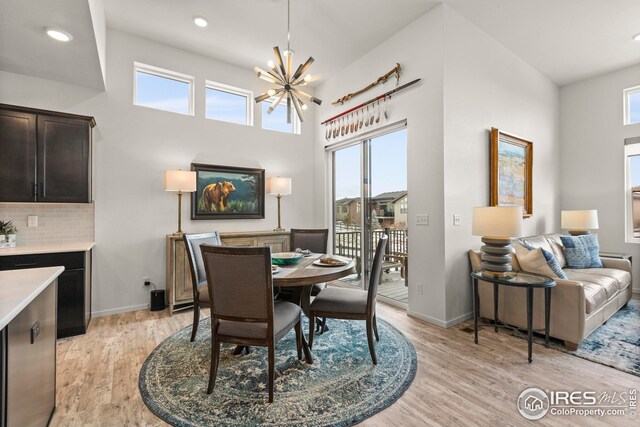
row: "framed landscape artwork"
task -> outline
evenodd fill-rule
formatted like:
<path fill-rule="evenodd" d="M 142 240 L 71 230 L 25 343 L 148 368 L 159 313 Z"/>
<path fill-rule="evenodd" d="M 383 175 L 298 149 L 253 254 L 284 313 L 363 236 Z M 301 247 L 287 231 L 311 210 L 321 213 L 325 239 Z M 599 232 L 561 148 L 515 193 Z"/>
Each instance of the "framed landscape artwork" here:
<path fill-rule="evenodd" d="M 532 213 L 532 142 L 517 136 L 503 132 L 496 128 L 492 128 L 490 146 L 490 206 L 521 206 L 523 210 L 523 217 L 530 217 Z"/>
<path fill-rule="evenodd" d="M 196 191 L 191 194 L 191 219 L 198 220 L 223 219 L 264 219 L 265 169 L 256 169 L 191 163 L 191 170 L 196 172 Z"/>

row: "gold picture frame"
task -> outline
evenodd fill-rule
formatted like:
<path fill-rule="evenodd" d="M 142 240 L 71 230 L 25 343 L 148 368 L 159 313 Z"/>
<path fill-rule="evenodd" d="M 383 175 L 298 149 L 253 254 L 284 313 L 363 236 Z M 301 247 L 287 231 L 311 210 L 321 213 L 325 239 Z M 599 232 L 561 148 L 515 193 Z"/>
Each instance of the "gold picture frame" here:
<path fill-rule="evenodd" d="M 518 136 L 504 132 L 496 128 L 492 128 L 490 142 L 490 206 L 522 206 L 524 218 L 531 217 L 533 212 L 532 170 L 533 154 L 533 143 Z"/>

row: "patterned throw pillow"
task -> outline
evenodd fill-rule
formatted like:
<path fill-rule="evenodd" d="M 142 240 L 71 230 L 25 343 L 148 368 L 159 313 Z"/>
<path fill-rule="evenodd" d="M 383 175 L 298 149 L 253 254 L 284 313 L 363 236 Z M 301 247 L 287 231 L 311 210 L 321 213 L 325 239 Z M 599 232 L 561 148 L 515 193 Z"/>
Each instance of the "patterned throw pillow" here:
<path fill-rule="evenodd" d="M 516 244 L 516 256 L 523 271 L 539 274 L 554 278 L 567 279 L 565 272 L 561 268 L 557 260 L 553 254 L 544 248 L 536 248 L 521 242 Z"/>
<path fill-rule="evenodd" d="M 596 233 L 587 235 L 573 236 L 561 236 L 562 243 L 564 247 L 565 256 L 568 267 L 577 269 L 588 268 L 602 268 L 603 266 L 599 256 L 599 246 Z"/>

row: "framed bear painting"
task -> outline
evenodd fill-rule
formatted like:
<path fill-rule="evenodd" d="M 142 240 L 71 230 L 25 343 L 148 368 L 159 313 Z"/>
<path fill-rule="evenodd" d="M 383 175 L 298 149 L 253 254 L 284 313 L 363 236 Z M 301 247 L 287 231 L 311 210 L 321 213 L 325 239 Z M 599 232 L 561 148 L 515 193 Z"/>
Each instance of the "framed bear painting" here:
<path fill-rule="evenodd" d="M 264 201 L 265 191 L 265 169 L 256 169 L 192 163 L 191 170 L 196 172 L 196 191 L 191 194 L 191 219 L 196 220 L 227 219 L 263 219 L 265 215 Z"/>

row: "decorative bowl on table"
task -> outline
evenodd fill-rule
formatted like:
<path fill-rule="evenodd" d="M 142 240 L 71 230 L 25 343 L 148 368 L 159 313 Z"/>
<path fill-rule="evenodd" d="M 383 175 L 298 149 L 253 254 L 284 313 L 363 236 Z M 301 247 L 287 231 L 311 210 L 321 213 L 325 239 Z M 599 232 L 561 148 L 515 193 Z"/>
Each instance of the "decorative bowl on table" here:
<path fill-rule="evenodd" d="M 273 253 L 271 257 L 272 257 L 272 263 L 276 265 L 293 265 L 299 263 L 304 256 L 303 254 L 292 252 L 283 252 L 281 253 Z"/>

